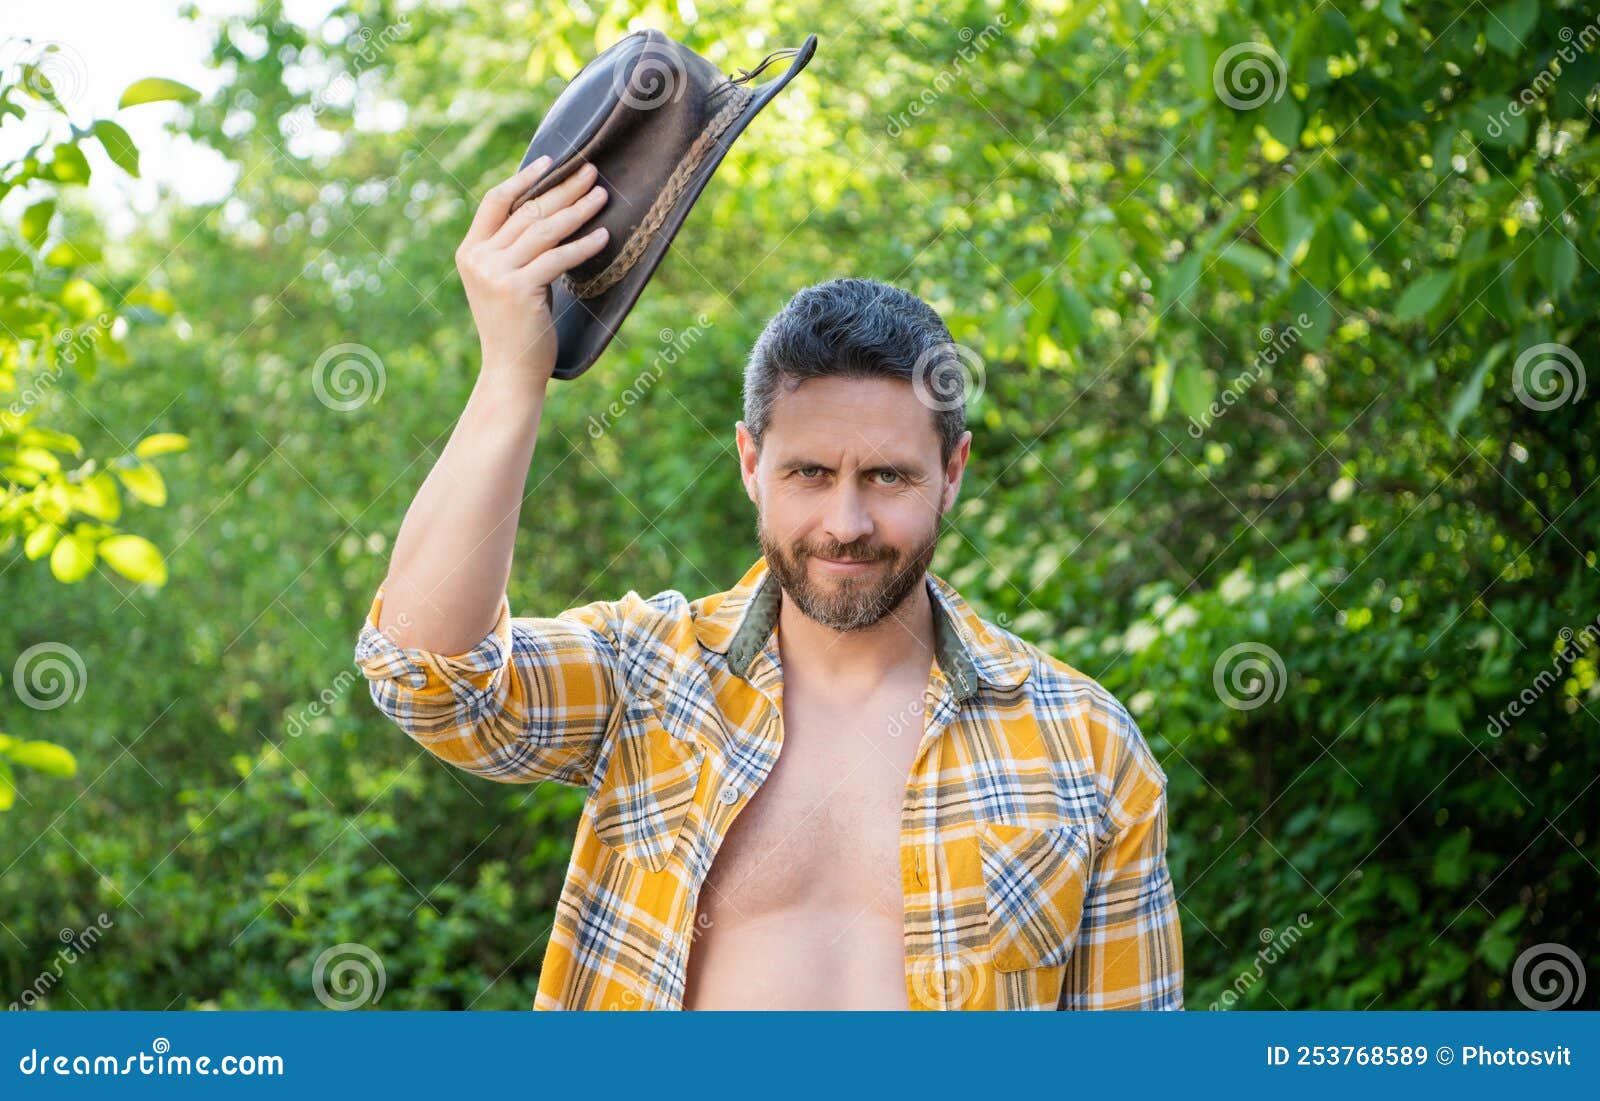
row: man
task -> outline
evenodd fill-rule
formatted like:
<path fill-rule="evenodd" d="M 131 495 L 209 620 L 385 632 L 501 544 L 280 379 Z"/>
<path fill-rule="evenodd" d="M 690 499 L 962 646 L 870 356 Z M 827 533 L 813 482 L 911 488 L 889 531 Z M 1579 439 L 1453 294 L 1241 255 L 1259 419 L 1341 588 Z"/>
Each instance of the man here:
<path fill-rule="evenodd" d="M 1099 683 L 975 614 L 948 582 L 926 571 L 970 453 L 960 396 L 949 397 L 950 337 L 936 313 L 919 299 L 879 282 L 840 279 L 803 290 L 767 325 L 750 358 L 736 443 L 763 553 L 731 590 L 691 601 L 675 591 L 589 603 L 546 618 L 512 617 L 506 594 L 517 522 L 554 356 L 548 283 L 600 248 L 595 234 L 563 244 L 607 199 L 586 169 L 508 217 L 509 204 L 542 170 L 536 163 L 486 196 L 457 257 L 482 345 L 482 370 L 458 426 L 406 516 L 356 650 L 376 703 L 433 755 L 497 782 L 555 781 L 589 789 L 536 993 L 535 1008 L 1065 1008 L 1182 1008 L 1182 940 L 1166 858 L 1166 778 L 1128 712 Z"/>

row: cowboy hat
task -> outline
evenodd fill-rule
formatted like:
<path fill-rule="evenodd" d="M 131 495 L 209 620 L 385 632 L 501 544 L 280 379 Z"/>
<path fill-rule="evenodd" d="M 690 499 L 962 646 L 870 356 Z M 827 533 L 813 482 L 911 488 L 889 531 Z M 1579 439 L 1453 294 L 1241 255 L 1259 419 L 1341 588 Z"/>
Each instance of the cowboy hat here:
<path fill-rule="evenodd" d="M 558 349 L 553 378 L 573 379 L 588 369 L 611 341 L 666 252 L 699 195 L 738 134 L 815 53 L 816 35 L 809 35 L 801 47 L 780 49 L 737 77 L 726 76 L 709 61 L 655 29 L 641 29 L 624 37 L 590 61 L 559 95 L 539 125 L 521 163 L 525 167 L 543 155 L 551 158 L 549 169 L 511 207 L 512 211 L 563 181 L 586 163 L 594 163 L 610 197 L 600 212 L 564 240 L 573 240 L 603 224 L 609 233 L 601 251 L 566 272 L 550 286 Z M 755 88 L 745 85 L 777 58 L 792 55 L 794 60 L 782 75 Z"/>

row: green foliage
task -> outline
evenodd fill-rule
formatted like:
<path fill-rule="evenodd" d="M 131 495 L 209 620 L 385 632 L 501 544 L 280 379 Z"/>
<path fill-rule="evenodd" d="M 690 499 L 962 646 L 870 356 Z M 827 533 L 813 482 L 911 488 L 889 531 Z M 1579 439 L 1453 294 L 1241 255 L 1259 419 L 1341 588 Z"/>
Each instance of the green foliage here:
<path fill-rule="evenodd" d="M 630 589 L 704 594 L 728 587 L 758 549 L 731 448 L 743 360 L 762 323 L 800 286 L 847 273 L 892 280 L 928 298 L 984 364 L 972 459 L 935 565 L 985 613 L 1104 683 L 1130 705 L 1171 779 L 1171 865 L 1182 904 L 1189 1006 L 1323 1008 L 1516 1007 L 1508 971 L 1524 947 L 1554 941 L 1596 960 L 1596 614 L 1596 401 L 1578 384 L 1554 401 L 1529 350 L 1558 344 L 1591 370 L 1600 364 L 1596 104 L 1600 52 L 1564 49 L 1598 16 L 1593 4 L 1278 0 L 1180 5 L 887 2 L 828 13 L 788 2 L 684 23 L 675 8 L 644 16 L 730 71 L 816 31 L 818 56 L 733 147 L 605 359 L 579 381 L 554 384 L 535 458 L 510 596 L 516 611 L 539 615 Z M 75 964 L 53 1002 L 131 1008 L 316 1006 L 308 971 L 321 950 L 355 940 L 378 951 L 388 971 L 381 1007 L 525 1008 L 530 1002 L 582 791 L 503 788 L 453 773 L 424 755 L 371 708 L 349 654 L 399 521 L 470 388 L 478 349 L 451 259 L 482 190 L 510 173 L 543 111 L 585 60 L 629 29 L 629 5 L 417 8 L 357 0 L 309 32 L 272 3 L 220 26 L 213 58 L 230 83 L 188 109 L 185 132 L 238 164 L 237 187 L 213 209 L 171 208 L 124 245 L 118 272 L 164 271 L 184 314 L 133 350 L 138 380 L 94 413 L 130 439 L 156 420 L 207 426 L 150 536 L 170 548 L 171 591 L 107 596 L 7 570 L 8 597 L 30 613 L 0 628 L 0 649 L 20 650 L 47 624 L 71 625 L 91 675 L 81 702 L 10 721 L 21 737 L 53 731 L 97 761 L 71 800 L 41 799 L 7 818 L 29 842 L 6 873 L 0 917 L 30 945 L 0 949 L 0 977 L 20 990 L 47 962 L 58 929 L 114 911 L 117 942 Z M 384 391 L 343 410 L 318 399 L 314 375 L 329 349 L 356 342 L 380 360 Z M 157 502 L 166 485 L 138 449 L 92 492 Z M 40 208 L 17 235 L 30 272 L 48 260 L 59 213 Z M 1264 933 L 1304 931 L 1263 968 Z M 42 156 L 38 172 L 73 177 L 74 160 Z M 671 356 L 671 337 L 694 329 L 691 351 Z M 135 574 L 150 554 L 121 544 Z"/>
<path fill-rule="evenodd" d="M 116 168 L 138 175 L 138 151 L 121 125 L 98 119 L 84 128 L 72 123 L 47 74 L 53 45 L 0 74 L 0 125 L 20 129 L 32 112 L 44 114 L 43 137 L 21 155 L 0 163 L 0 201 L 15 193 L 29 198 L 16 225 L 0 224 L 0 396 L 8 402 L 0 411 L 0 555 L 47 561 L 54 580 L 71 584 L 87 578 L 101 561 L 131 581 L 156 586 L 166 583 L 166 567 L 156 546 L 141 536 L 119 532 L 123 490 L 145 505 L 160 506 L 167 500 L 162 475 L 147 458 L 185 449 L 187 438 L 170 432 L 147 437 L 128 448 L 113 435 L 119 451 L 104 459 L 88 456 L 78 437 L 44 423 L 45 418 L 73 418 L 102 400 L 93 388 L 101 363 L 125 369 L 129 359 L 123 338 L 137 309 L 157 301 L 135 284 L 126 288 L 108 285 L 98 267 L 103 259 L 93 224 L 58 211 L 65 190 L 89 182 L 91 169 L 83 147 L 97 142 Z M 75 773 L 74 757 L 66 749 L 42 740 L 20 741 L 0 733 L 0 811 L 15 805 L 13 764 L 68 778 Z M 56 121 L 67 122 L 67 137 L 56 135 Z"/>

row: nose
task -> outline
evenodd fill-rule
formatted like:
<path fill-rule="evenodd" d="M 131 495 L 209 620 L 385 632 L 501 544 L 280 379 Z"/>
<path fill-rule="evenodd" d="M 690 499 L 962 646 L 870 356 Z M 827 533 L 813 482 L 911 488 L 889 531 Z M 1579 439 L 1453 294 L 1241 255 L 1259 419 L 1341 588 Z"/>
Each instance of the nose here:
<path fill-rule="evenodd" d="M 823 519 L 822 527 L 827 537 L 838 544 L 848 545 L 865 538 L 873 532 L 874 525 L 864 506 L 864 494 L 848 479 L 841 479 L 840 484 L 830 498 Z"/>

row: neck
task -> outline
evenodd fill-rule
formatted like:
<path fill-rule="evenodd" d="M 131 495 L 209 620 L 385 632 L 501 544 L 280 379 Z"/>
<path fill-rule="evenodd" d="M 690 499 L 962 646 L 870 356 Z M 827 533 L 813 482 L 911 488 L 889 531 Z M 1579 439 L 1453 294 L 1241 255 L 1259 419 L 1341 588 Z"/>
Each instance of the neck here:
<path fill-rule="evenodd" d="M 781 600 L 778 621 L 779 648 L 786 679 L 799 678 L 826 685 L 838 696 L 866 695 L 903 671 L 914 668 L 925 678 L 934 658 L 933 608 L 925 578 L 897 607 L 871 627 L 842 633 L 808 618 L 788 599 Z"/>

